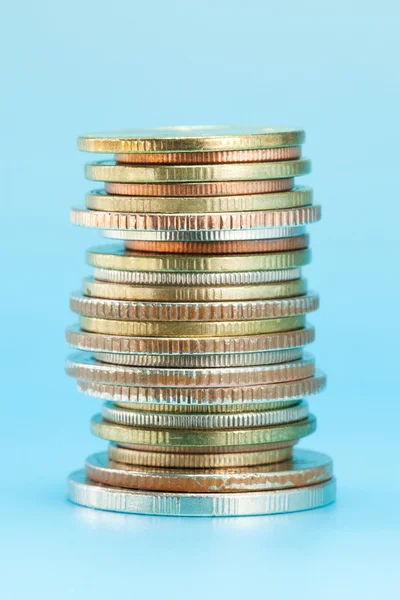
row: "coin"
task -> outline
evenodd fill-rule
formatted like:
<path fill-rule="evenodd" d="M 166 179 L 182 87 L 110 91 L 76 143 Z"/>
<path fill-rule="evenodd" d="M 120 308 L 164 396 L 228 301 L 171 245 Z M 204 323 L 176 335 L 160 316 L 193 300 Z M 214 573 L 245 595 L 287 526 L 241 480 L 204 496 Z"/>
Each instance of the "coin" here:
<path fill-rule="evenodd" d="M 266 404 L 272 402 L 299 399 L 321 392 L 326 387 L 326 378 L 324 374 L 318 371 L 313 376 L 303 379 L 263 385 L 216 388 L 212 387 L 204 388 L 186 388 L 182 387 L 176 388 L 148 388 L 123 385 L 112 385 L 78 380 L 77 384 L 79 391 L 93 397 L 118 402 L 147 404 L 152 405 L 192 405 L 197 407 L 201 405 L 219 405 L 223 406 L 251 404 L 254 411 L 253 404 L 258 403 Z"/>
<path fill-rule="evenodd" d="M 148 411 L 154 413 L 168 413 L 179 414 L 183 413 L 188 414 L 236 414 L 246 412 L 271 411 L 297 406 L 300 401 L 297 397 L 293 399 L 278 401 L 270 401 L 265 403 L 259 402 L 249 404 L 245 403 L 241 404 L 225 404 L 221 405 L 217 404 L 181 404 L 159 404 L 151 403 L 145 404 L 113 401 L 114 406 L 127 410 L 134 411 Z"/>
<path fill-rule="evenodd" d="M 91 432 L 98 437 L 119 443 L 125 443 L 158 447 L 168 446 L 177 447 L 244 446 L 298 440 L 313 433 L 316 428 L 316 419 L 311 414 L 305 419 L 291 423 L 258 428 L 215 430 L 161 429 L 129 427 L 104 421 L 100 415 L 95 415 L 91 421 Z"/>
<path fill-rule="evenodd" d="M 185 355 L 173 355 L 127 354 L 100 352 L 94 352 L 95 359 L 103 362 L 122 365 L 157 367 L 200 368 L 226 367 L 275 364 L 302 359 L 302 348 L 295 348 L 286 350 L 272 351 L 250 352 L 245 353 L 223 354 L 207 355 L 209 354 Z"/>
<path fill-rule="evenodd" d="M 74 295 L 70 297 L 70 307 L 72 311 L 84 316 L 118 320 L 147 321 L 231 321 L 276 318 L 309 313 L 316 310 L 319 304 L 319 297 L 311 292 L 306 295 L 295 297 L 253 301 L 219 302 L 141 302 L 113 300 Z"/>
<path fill-rule="evenodd" d="M 89 298 L 130 301 L 152 302 L 156 303 L 160 301 L 166 302 L 191 303 L 208 303 L 235 302 L 257 300 L 264 300 L 278 298 L 282 299 L 305 295 L 307 291 L 307 282 L 304 278 L 282 283 L 270 283 L 241 286 L 227 286 L 211 287 L 206 285 L 178 287 L 171 285 L 132 285 L 128 283 L 112 283 L 90 279 L 83 279 L 82 293 Z"/>
<path fill-rule="evenodd" d="M 139 252 L 164 253 L 197 254 L 237 254 L 287 251 L 307 248 L 309 243 L 309 236 L 305 234 L 301 235 L 281 238 L 274 238 L 259 240 L 252 240 L 209 242 L 174 242 L 130 241 L 126 241 L 125 246 L 128 251 Z"/>
<path fill-rule="evenodd" d="M 278 253 L 215 256 L 209 255 L 205 256 L 199 255 L 152 255 L 145 253 L 132 253 L 117 245 L 109 245 L 92 248 L 87 253 L 87 261 L 90 266 L 119 270 L 188 272 L 209 271 L 215 272 L 224 271 L 249 271 L 290 269 L 300 267 L 309 263 L 311 259 L 311 253 L 309 249 Z"/>
<path fill-rule="evenodd" d="M 128 153 L 116 154 L 115 158 L 116 162 L 136 164 L 204 164 L 227 163 L 255 162 L 274 161 L 297 159 L 301 156 L 301 146 L 287 146 L 278 148 L 269 148 L 254 150 L 243 150 L 204 152 L 148 153 Z"/>
<path fill-rule="evenodd" d="M 224 151 L 259 149 L 301 145 L 304 141 L 305 135 L 304 130 L 284 127 L 244 126 L 216 126 L 182 126 L 155 128 L 147 130 L 133 130 L 117 131 L 109 133 L 91 133 L 78 138 L 78 148 L 85 151 L 107 153 L 146 153 Z"/>
<path fill-rule="evenodd" d="M 242 211 L 273 210 L 296 208 L 312 205 L 313 195 L 311 187 L 296 186 L 290 191 L 274 193 L 233 196 L 202 196 L 184 197 L 136 196 L 125 196 L 108 194 L 103 190 L 95 190 L 86 195 L 86 205 L 88 209 L 114 212 L 157 213 L 171 214 L 188 212 L 195 213 L 242 212 Z"/>
<path fill-rule="evenodd" d="M 297 315 L 295 316 L 272 319 L 260 319 L 248 321 L 226 321 L 218 322 L 214 321 L 202 322 L 176 322 L 154 321 L 149 322 L 137 321 L 120 321 L 109 319 L 103 319 L 91 317 L 80 317 L 80 328 L 89 332 L 113 335 L 122 335 L 158 337 L 219 337 L 249 335 L 289 331 L 302 328 L 306 325 L 305 315 Z"/>
<path fill-rule="evenodd" d="M 311 169 L 311 163 L 309 159 L 302 158 L 289 161 L 202 165 L 144 165 L 136 166 L 119 163 L 112 161 L 100 161 L 86 164 L 85 174 L 88 179 L 97 181 L 127 183 L 153 183 L 221 181 L 253 180 L 289 178 L 310 173 Z"/>
<path fill-rule="evenodd" d="M 127 241 L 158 242 L 201 242 L 246 241 L 255 241 L 267 239 L 280 239 L 284 237 L 297 237 L 306 233 L 305 226 L 296 226 L 294 227 L 280 227 L 275 228 L 271 227 L 255 229 L 244 229 L 232 230 L 228 229 L 192 230 L 130 230 L 104 229 L 100 231 L 101 235 L 108 239 Z"/>
<path fill-rule="evenodd" d="M 147 368 L 117 365 L 112 365 L 98 361 L 86 353 L 80 352 L 69 357 L 66 363 L 66 370 L 67 374 L 79 380 L 116 385 L 147 387 L 186 387 L 190 386 L 203 388 L 208 387 L 231 387 L 281 382 L 306 378 L 313 376 L 315 367 L 313 357 L 307 354 L 300 360 L 270 365 L 206 369 L 189 369 Z"/>
<path fill-rule="evenodd" d="M 238 212 L 191 214 L 162 214 L 130 213 L 97 211 L 77 208 L 72 208 L 70 214 L 72 223 L 79 226 L 104 229 L 157 231 L 158 230 L 170 231 L 231 230 L 295 227 L 316 222 L 321 218 L 321 209 L 319 205 L 291 209 L 249 212 Z"/>
<path fill-rule="evenodd" d="M 181 338 L 138 337 L 111 335 L 105 335 L 83 331 L 77 326 L 73 326 L 67 329 L 66 334 L 67 343 L 81 350 L 103 352 L 117 352 L 127 354 L 139 353 L 160 355 L 225 354 L 276 350 L 301 347 L 314 341 L 315 331 L 313 327 L 309 326 L 299 330 L 237 337 Z"/>
<path fill-rule="evenodd" d="M 305 450 L 295 450 L 292 459 L 276 464 L 222 470 L 218 469 L 198 470 L 133 466 L 113 461 L 109 459 L 106 452 L 97 453 L 87 458 L 85 468 L 87 477 L 94 481 L 107 485 L 135 489 L 195 493 L 251 492 L 265 490 L 273 490 L 295 488 L 322 483 L 332 478 L 333 474 L 333 467 L 331 459 L 326 455 Z"/>
<path fill-rule="evenodd" d="M 181 412 L 177 413 L 163 413 L 151 411 L 123 409 L 107 401 L 102 408 L 102 416 L 104 420 L 127 426 L 178 429 L 176 428 L 197 429 L 219 429 L 257 427 L 264 427 L 297 421 L 305 419 L 308 413 L 308 406 L 306 402 L 300 402 L 295 406 L 274 410 L 221 414 L 197 414 Z"/>
<path fill-rule="evenodd" d="M 98 268 L 94 267 L 94 278 L 99 281 L 104 281 L 114 283 L 126 283 L 138 285 L 154 285 L 158 287 L 161 285 L 180 286 L 218 286 L 245 285 L 289 281 L 301 278 L 301 268 L 267 271 L 227 272 L 212 273 L 214 272 L 175 273 L 173 272 L 141 271 L 122 271 L 118 270 Z"/>
<path fill-rule="evenodd" d="M 171 196 L 176 197 L 188 197 L 193 196 L 197 197 L 214 196 L 231 196 L 250 194 L 260 194 L 282 192 L 292 190 L 294 186 L 294 177 L 289 177 L 275 180 L 270 179 L 250 181 L 195 182 L 193 183 L 132 183 L 106 182 L 105 187 L 105 191 L 110 194 L 133 196 L 167 197 Z"/>
<path fill-rule="evenodd" d="M 278 444 L 268 444 L 269 450 L 209 453 L 172 453 L 138 450 L 119 446 L 113 443 L 109 443 L 108 452 L 109 458 L 114 461 L 131 465 L 139 465 L 149 467 L 194 469 L 231 468 L 237 468 L 258 465 L 264 465 L 286 461 L 292 457 L 294 442 L 285 442 Z"/>

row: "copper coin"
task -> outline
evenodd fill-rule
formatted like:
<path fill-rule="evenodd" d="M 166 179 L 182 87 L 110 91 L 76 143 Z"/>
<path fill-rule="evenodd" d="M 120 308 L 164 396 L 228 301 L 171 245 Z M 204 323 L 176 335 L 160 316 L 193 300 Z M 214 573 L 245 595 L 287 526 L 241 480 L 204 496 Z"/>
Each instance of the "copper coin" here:
<path fill-rule="evenodd" d="M 109 182 L 105 183 L 105 189 L 107 193 L 112 194 L 132 196 L 162 196 L 166 197 L 173 196 L 179 197 L 190 196 L 217 196 L 236 195 L 257 194 L 290 191 L 294 186 L 294 178 L 284 178 L 280 179 L 274 179 L 243 181 L 225 181 L 205 182 L 185 183 L 181 182 L 169 183 L 123 183 Z"/>
<path fill-rule="evenodd" d="M 124 244 L 127 250 L 157 253 L 209 254 L 229 254 L 252 253 L 275 252 L 308 248 L 309 236 L 305 234 L 304 235 L 282 238 L 275 238 L 263 240 L 242 241 L 202 242 L 156 242 L 128 241 Z"/>
<path fill-rule="evenodd" d="M 115 159 L 117 162 L 134 164 L 205 164 L 228 163 L 257 162 L 274 161 L 298 159 L 301 155 L 301 146 L 289 146 L 290 147 L 230 151 L 196 152 L 160 153 L 116 154 Z"/>
<path fill-rule="evenodd" d="M 110 460 L 106 453 L 100 453 L 90 456 L 86 462 L 86 474 L 90 479 L 108 485 L 151 490 L 193 493 L 214 492 L 248 492 L 264 490 L 271 490 L 305 486 L 326 481 L 332 477 L 332 462 L 329 457 L 318 453 L 305 450 L 295 450 L 292 459 L 278 463 L 251 467 L 197 470 L 186 469 L 134 466 Z"/>

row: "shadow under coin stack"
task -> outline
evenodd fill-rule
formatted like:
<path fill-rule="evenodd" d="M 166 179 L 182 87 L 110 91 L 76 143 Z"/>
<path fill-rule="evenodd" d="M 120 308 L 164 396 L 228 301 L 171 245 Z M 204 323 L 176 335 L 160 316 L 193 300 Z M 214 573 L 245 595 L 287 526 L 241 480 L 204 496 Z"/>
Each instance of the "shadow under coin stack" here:
<path fill-rule="evenodd" d="M 92 162 L 85 167 L 88 179 L 105 182 L 105 188 L 87 194 L 86 209 L 72 209 L 73 224 L 100 229 L 105 237 L 120 240 L 119 245 L 106 245 L 88 250 L 88 262 L 94 269 L 93 276 L 84 280 L 83 291 L 71 297 L 71 309 L 80 315 L 80 324 L 67 330 L 68 343 L 81 351 L 68 359 L 66 370 L 77 381 L 80 392 L 106 400 L 101 413 L 92 419 L 92 433 L 111 442 L 108 451 L 89 456 L 84 470 L 71 474 L 68 485 L 69 499 L 87 507 L 133 513 L 192 516 L 228 516 L 270 514 L 317 508 L 335 500 L 335 487 L 331 459 L 323 454 L 293 448 L 299 440 L 315 431 L 316 420 L 308 410 L 307 398 L 324 389 L 325 375 L 315 370 L 313 358 L 302 348 L 314 340 L 314 331 L 305 316 L 318 307 L 318 297 L 301 277 L 301 267 L 310 261 L 309 239 L 304 226 L 320 219 L 320 207 L 313 204 L 311 189 L 294 185 L 294 177 L 310 172 L 310 162 L 300 156 L 305 132 L 290 128 L 179 127 L 159 130 L 87 135 L 78 140 L 81 151 L 115 154 L 115 161 Z"/>

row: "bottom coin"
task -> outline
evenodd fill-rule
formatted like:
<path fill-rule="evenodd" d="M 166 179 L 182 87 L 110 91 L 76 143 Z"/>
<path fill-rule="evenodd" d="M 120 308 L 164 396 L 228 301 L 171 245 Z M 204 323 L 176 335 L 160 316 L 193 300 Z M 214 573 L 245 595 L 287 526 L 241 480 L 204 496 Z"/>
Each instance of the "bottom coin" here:
<path fill-rule="evenodd" d="M 215 517 L 249 516 L 286 513 L 305 510 L 320 507 L 335 502 L 336 486 L 333 478 L 323 483 L 297 488 L 270 491 L 242 493 L 214 493 L 200 494 L 157 492 L 130 490 L 109 486 L 94 482 L 86 477 L 84 469 L 71 474 L 68 480 L 68 497 L 72 502 L 86 507 L 119 512 L 145 514 L 149 515 Z"/>
<path fill-rule="evenodd" d="M 171 452 L 147 450 L 119 445 L 111 443 L 108 448 L 108 457 L 113 461 L 130 465 L 161 468 L 202 469 L 229 468 L 237 468 L 277 463 L 289 460 L 292 456 L 294 442 L 270 444 L 266 448 L 249 451 L 226 451 L 212 452 Z"/>
<path fill-rule="evenodd" d="M 107 485 L 144 490 L 192 493 L 213 493 L 248 492 L 284 489 L 318 484 L 331 479 L 333 474 L 332 461 L 329 457 L 323 454 L 311 451 L 298 449 L 294 451 L 292 459 L 280 463 L 233 469 L 215 469 L 201 470 L 157 468 L 134 466 L 117 462 L 110 460 L 106 452 L 94 454 L 87 459 L 85 467 L 86 474 L 89 479 Z"/>

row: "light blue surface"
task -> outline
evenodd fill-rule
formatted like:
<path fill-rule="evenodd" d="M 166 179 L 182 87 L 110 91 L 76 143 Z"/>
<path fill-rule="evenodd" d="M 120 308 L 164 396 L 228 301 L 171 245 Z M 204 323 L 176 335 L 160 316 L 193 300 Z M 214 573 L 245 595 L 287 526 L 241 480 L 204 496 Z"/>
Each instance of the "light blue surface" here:
<path fill-rule="evenodd" d="M 2 14 L 0 37 L 2 62 L 1 123 L 1 242 L 2 388 L 1 436 L 3 467 L 1 475 L 0 594 L 4 599 L 125 598 L 249 598 L 255 595 L 284 598 L 396 598 L 399 593 L 399 395 L 398 391 L 399 283 L 399 133 L 398 4 L 394 2 L 285 2 L 280 6 L 263 1 L 163 2 L 96 1 L 38 2 L 8 3 Z M 74 229 L 68 222 L 69 205 L 81 205 L 88 186 L 83 179 L 84 156 L 76 150 L 75 138 L 84 131 L 177 124 L 227 124 L 298 124 L 307 130 L 305 153 L 313 159 L 313 174 L 303 180 L 312 183 L 323 208 L 323 221 L 310 231 L 315 260 L 306 271 L 311 287 L 320 291 L 323 306 L 313 320 L 319 337 L 312 349 L 320 365 L 329 375 L 329 389 L 310 403 L 319 420 L 318 432 L 304 445 L 333 455 L 339 486 L 337 505 L 322 510 L 289 516 L 219 520 L 152 518 L 102 513 L 72 506 L 64 500 L 65 476 L 105 444 L 89 435 L 88 421 L 100 403 L 80 395 L 62 371 L 67 348 L 63 342 L 64 327 L 75 320 L 68 310 L 68 297 L 90 270 L 84 266 L 84 249 L 100 240 L 95 232 Z"/>

